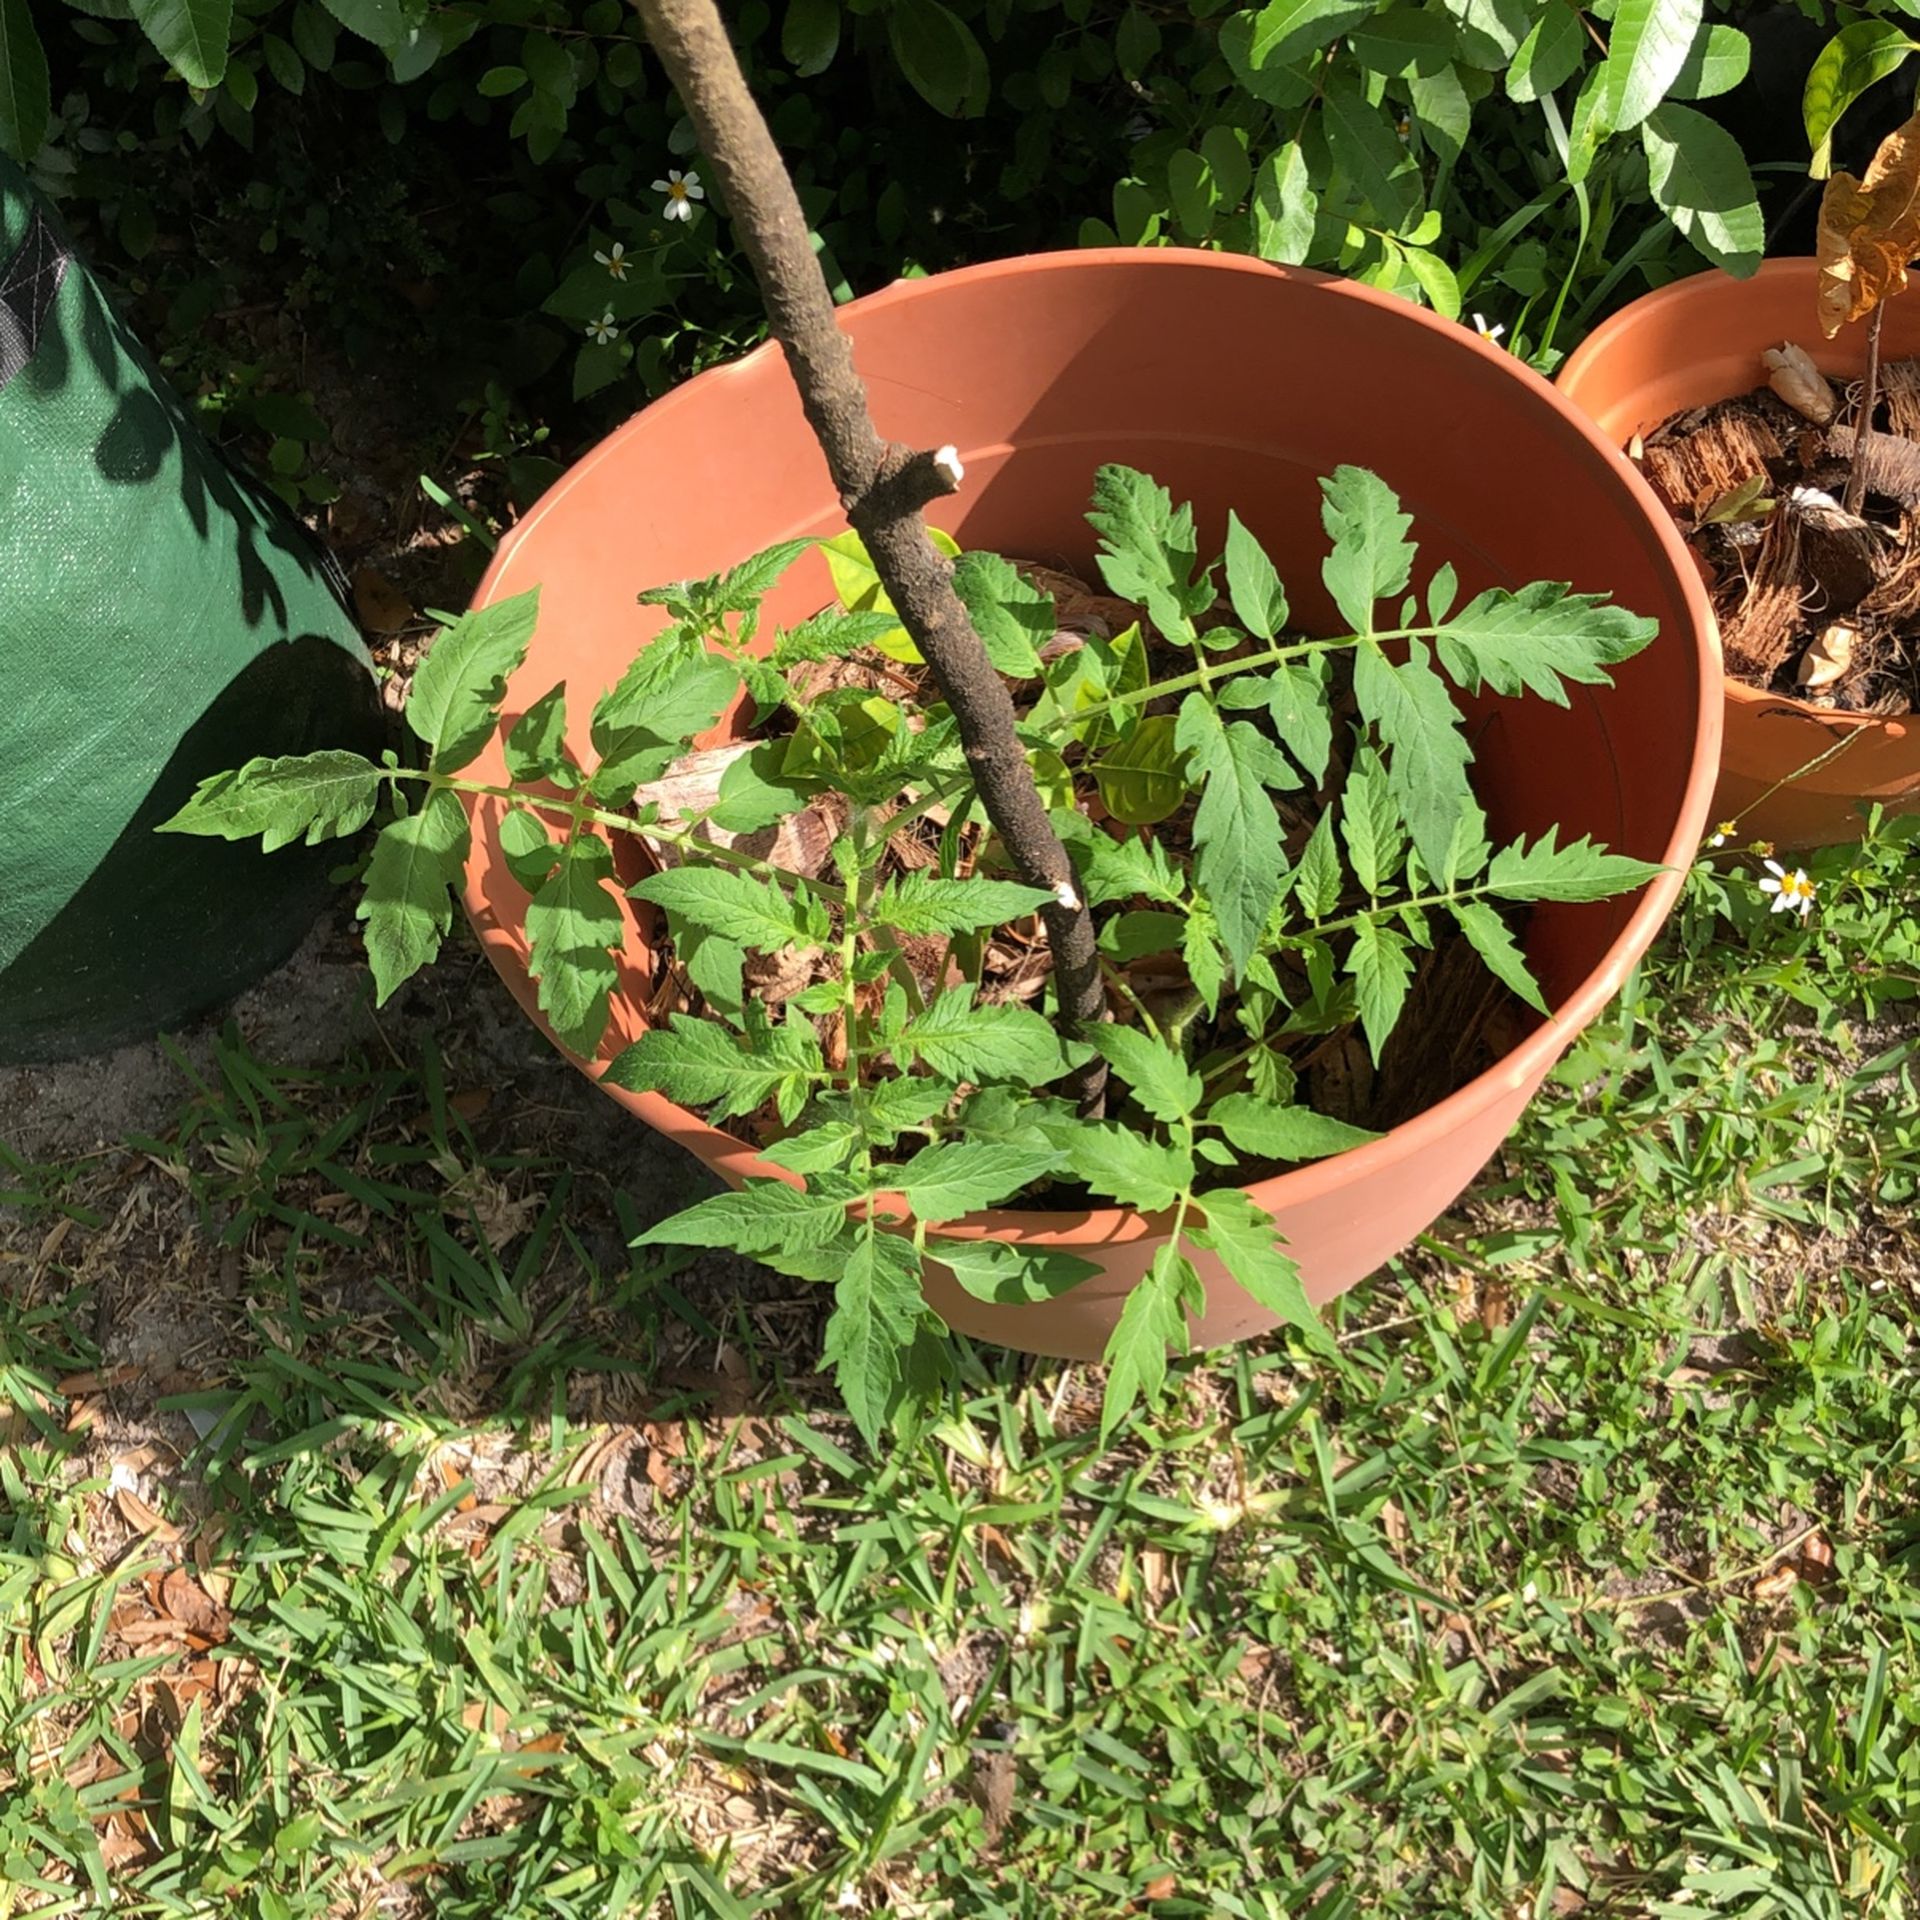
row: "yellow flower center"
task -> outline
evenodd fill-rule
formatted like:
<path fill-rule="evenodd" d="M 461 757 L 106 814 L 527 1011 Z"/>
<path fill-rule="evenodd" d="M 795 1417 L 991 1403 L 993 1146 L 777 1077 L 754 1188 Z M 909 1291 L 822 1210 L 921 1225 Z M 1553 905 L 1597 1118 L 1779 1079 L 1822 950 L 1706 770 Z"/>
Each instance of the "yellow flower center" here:
<path fill-rule="evenodd" d="M 670 200 L 685 200 L 688 196 L 684 181 L 671 181 L 668 190 Z"/>

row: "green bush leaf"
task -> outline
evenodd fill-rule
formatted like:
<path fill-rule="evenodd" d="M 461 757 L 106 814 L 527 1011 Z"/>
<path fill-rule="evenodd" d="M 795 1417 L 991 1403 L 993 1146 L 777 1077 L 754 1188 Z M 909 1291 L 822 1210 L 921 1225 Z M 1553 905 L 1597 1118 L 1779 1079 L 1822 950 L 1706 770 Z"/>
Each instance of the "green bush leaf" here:
<path fill-rule="evenodd" d="M 604 1078 L 614 1086 L 633 1091 L 658 1091 L 687 1106 L 713 1109 L 719 1119 L 754 1111 L 784 1087 L 804 1088 L 825 1076 L 810 1026 L 791 1022 L 772 1029 L 758 1049 L 717 1022 L 678 1014 L 667 1027 L 649 1030 L 608 1064 Z"/>
<path fill-rule="evenodd" d="M 809 78 L 825 70 L 831 63 L 837 51 L 841 33 L 839 0 L 789 0 L 781 36 L 781 54 L 799 78 Z"/>
<path fill-rule="evenodd" d="M 235 840 L 261 835 L 263 851 L 272 852 L 304 836 L 306 845 L 357 833 L 373 815 L 380 782 L 379 769 L 361 756 L 344 750 L 330 749 L 307 755 L 252 759 L 239 769 L 203 779 L 187 803 L 156 830 Z"/>
<path fill-rule="evenodd" d="M 1297 139 L 1273 151 L 1261 164 L 1253 183 L 1251 213 L 1254 251 L 1263 259 L 1281 264 L 1301 265 L 1310 257 L 1313 247 L 1318 200 L 1303 146 Z"/>
<path fill-rule="evenodd" d="M 1372 632 L 1375 600 L 1401 593 L 1407 584 L 1417 548 L 1405 538 L 1413 517 L 1401 511 L 1398 496 L 1375 473 L 1344 464 L 1320 482 L 1323 497 L 1322 520 L 1333 547 L 1322 567 L 1323 582 L 1352 631 L 1363 634 Z"/>
<path fill-rule="evenodd" d="M 985 108 L 990 81 L 985 56 L 970 28 L 940 0 L 914 0 L 913 6 L 889 8 L 886 17 L 887 34 L 897 63 L 909 82 L 936 111 L 949 117 L 978 114 Z"/>
<path fill-rule="evenodd" d="M 589 833 L 577 833 L 566 843 L 561 859 L 530 902 L 525 920 L 530 942 L 530 970 L 539 982 L 539 1003 L 562 1042 L 578 1054 L 592 1056 L 605 1029 L 609 998 L 618 976 L 610 951 L 624 942 L 624 923 L 617 900 L 603 885 L 614 875 L 612 851 L 605 841 Z"/>
<path fill-rule="evenodd" d="M 1169 1207 L 1193 1184 L 1194 1168 L 1191 1155 L 1182 1148 L 1158 1143 L 1112 1122 L 1083 1126 L 1065 1139 L 1066 1160 L 1073 1172 L 1095 1192 L 1145 1213 L 1157 1213 Z"/>
<path fill-rule="evenodd" d="M 1467 939 L 1495 977 L 1528 1004 L 1544 1014 L 1549 1012 L 1545 999 L 1526 962 L 1525 956 L 1499 913 L 1484 901 L 1467 901 L 1455 903 L 1449 910 Z"/>
<path fill-rule="evenodd" d="M 1273 1104 L 1246 1092 L 1223 1096 L 1209 1108 L 1206 1119 L 1220 1127 L 1238 1150 L 1258 1158 L 1302 1162 L 1328 1157 L 1383 1137 L 1302 1107 Z"/>
<path fill-rule="evenodd" d="M 1212 191 L 1219 206 L 1230 210 L 1238 207 L 1245 198 L 1252 178 L 1252 170 L 1243 133 L 1234 125 L 1218 123 L 1207 128 L 1201 138 L 1199 152 L 1207 167 Z"/>
<path fill-rule="evenodd" d="M 1254 15 L 1248 57 L 1254 68 L 1295 66 L 1348 30 L 1367 20 L 1374 12 L 1376 0 L 1271 0 Z"/>
<path fill-rule="evenodd" d="M 857 1236 L 835 1283 L 835 1309 L 827 1324 L 822 1360 L 831 1369 L 849 1412 L 869 1445 L 877 1445 L 901 1392 L 905 1354 L 924 1308 L 919 1257 L 909 1241 L 869 1226 Z"/>
<path fill-rule="evenodd" d="M 407 6 L 400 0 L 324 0 L 327 9 L 342 25 L 384 51 L 404 45 L 412 27 Z"/>
<path fill-rule="evenodd" d="M 1550 0 L 1526 35 L 1507 74 L 1507 93 L 1512 100 L 1528 105 L 1555 91 L 1581 66 L 1588 42 L 1579 16 L 1567 0 Z"/>
<path fill-rule="evenodd" d="M 1360 62 L 1371 71 L 1391 77 L 1429 76 L 1451 64 L 1455 41 L 1455 25 L 1445 13 L 1398 0 L 1353 29 L 1348 42 Z"/>
<path fill-rule="evenodd" d="M 1412 118 L 1423 144 L 1437 158 L 1452 165 L 1463 155 L 1471 128 L 1474 101 L 1479 95 L 1479 86 L 1470 94 L 1459 67 L 1451 64 L 1433 75 L 1416 75 L 1407 83 Z"/>
<path fill-rule="evenodd" d="M 437 772 L 456 772 L 472 760 L 493 733 L 507 678 L 521 665 L 536 626 L 539 592 L 537 588 L 466 614 L 437 637 L 415 675 L 404 712 L 411 729 L 432 749 L 432 765 Z"/>
<path fill-rule="evenodd" d="M 1182 148 L 1169 157 L 1167 169 L 1168 196 L 1174 217 L 1185 237 L 1191 241 L 1203 241 L 1211 231 L 1216 195 L 1206 163 L 1197 152 Z"/>
<path fill-rule="evenodd" d="M 1166 1378 L 1169 1350 L 1185 1353 L 1189 1345 L 1188 1314 L 1204 1310 L 1204 1289 L 1190 1263 L 1171 1241 L 1158 1250 L 1149 1269 L 1128 1296 L 1103 1355 L 1109 1372 L 1102 1407 L 1102 1440 L 1108 1440 L 1137 1401 L 1157 1402 Z"/>
<path fill-rule="evenodd" d="M 1249 723 L 1225 724 L 1203 692 L 1187 694 L 1177 716 L 1176 741 L 1190 756 L 1189 778 L 1202 794 L 1194 819 L 1195 878 L 1212 908 L 1222 940 L 1238 974 L 1243 973 L 1265 927 L 1286 868 L 1281 823 L 1266 789 L 1278 753 Z"/>
<path fill-rule="evenodd" d="M 1835 126 L 1853 102 L 1872 86 L 1899 68 L 1919 44 L 1901 26 L 1886 20 L 1861 19 L 1840 29 L 1817 56 L 1805 82 L 1802 111 L 1812 159 L 1810 170 L 1816 178 L 1824 178 L 1831 170 L 1831 141 Z"/>
<path fill-rule="evenodd" d="M 43 47 L 26 0 L 0 0 L 0 148 L 23 164 L 32 160 L 43 142 L 51 110 L 49 73 Z"/>
<path fill-rule="evenodd" d="M 1032 1142 L 1010 1143 L 964 1140 L 930 1144 L 898 1168 L 880 1168 L 875 1178 L 880 1189 L 903 1192 L 916 1218 L 931 1224 L 956 1220 L 967 1214 L 1005 1202 L 1057 1164 L 1057 1156 L 1043 1152 L 1037 1156 Z"/>
<path fill-rule="evenodd" d="M 1353 693 L 1362 715 L 1371 720 L 1390 752 L 1387 762 L 1388 785 L 1423 863 L 1433 875 L 1443 871 L 1459 819 L 1473 798 L 1466 771 L 1473 757 L 1447 686 L 1433 670 L 1425 645 L 1410 641 L 1406 661 L 1393 665 L 1378 644 L 1368 641 L 1355 649 Z"/>
<path fill-rule="evenodd" d="M 397 987 L 435 957 L 452 920 L 450 891 L 461 879 L 470 839 L 468 816 L 458 795 L 440 787 L 429 794 L 419 810 L 386 825 L 375 842 L 357 912 L 376 985 L 376 1004 L 384 1004 Z"/>
<path fill-rule="evenodd" d="M 1478 692 L 1483 680 L 1501 694 L 1513 696 L 1527 690 L 1561 707 L 1569 704 L 1563 680 L 1586 684 L 1612 684 L 1606 669 L 1638 654 L 1655 638 L 1658 623 L 1607 601 L 1602 595 L 1572 592 L 1564 583 L 1534 582 L 1516 591 L 1487 590 L 1436 626 L 1435 647 L 1448 675 L 1469 693 Z"/>
<path fill-rule="evenodd" d="M 1403 1007 L 1414 969 L 1406 937 L 1372 917 L 1359 920 L 1345 968 L 1353 979 L 1360 1020 L 1376 1067 Z"/>
<path fill-rule="evenodd" d="M 973 987 L 963 985 L 944 992 L 904 1027 L 891 1048 L 895 1055 L 917 1058 L 946 1080 L 981 1082 L 997 1078 L 1036 1087 L 1063 1075 L 1073 1060 L 1048 1021 L 1030 1008 L 1015 1003 L 975 1004 Z"/>
<path fill-rule="evenodd" d="M 1002 1305 L 1033 1304 L 1053 1299 L 1101 1271 L 1093 1262 L 1050 1250 L 1032 1250 L 996 1240 L 938 1240 L 930 1243 L 928 1255 L 950 1271 L 965 1292 L 987 1303 Z"/>
<path fill-rule="evenodd" d="M 1203 1083 L 1178 1051 L 1134 1028 L 1107 1023 L 1091 1030 L 1087 1038 L 1130 1089 L 1143 1109 L 1162 1122 L 1174 1123 L 1188 1118 L 1196 1111 L 1203 1095 Z"/>
<path fill-rule="evenodd" d="M 1638 127 L 1660 104 L 1683 69 L 1702 22 L 1703 0 L 1619 0 L 1612 20 L 1596 112 L 1604 127 L 1617 133 Z"/>
<path fill-rule="evenodd" d="M 889 879 L 867 905 L 868 922 L 908 935 L 946 935 L 995 927 L 1034 913 L 1053 899 L 1048 890 L 1008 881 L 982 879 L 946 879 L 919 870 Z"/>
<path fill-rule="evenodd" d="M 1713 23 L 1700 28 L 1669 91 L 1669 97 L 1686 101 L 1716 97 L 1735 89 L 1748 75 L 1752 53 L 1746 34 L 1736 27 Z"/>
<path fill-rule="evenodd" d="M 206 89 L 219 85 L 227 70 L 233 7 L 232 0 L 132 0 L 132 13 L 152 43 L 170 65 L 190 86 Z"/>
<path fill-rule="evenodd" d="M 1529 847 L 1522 839 L 1494 853 L 1483 884 L 1493 894 L 1512 900 L 1596 901 L 1643 886 L 1663 869 L 1656 864 L 1608 852 L 1584 838 L 1560 848 L 1555 845 L 1556 830 L 1550 829 Z"/>
<path fill-rule="evenodd" d="M 1708 258 L 1739 276 L 1757 268 L 1765 241 L 1764 221 L 1745 157 L 1732 135 L 1697 110 L 1669 102 L 1652 113 L 1641 126 L 1653 199 L 1678 230 Z"/>
<path fill-rule="evenodd" d="M 1236 1283 L 1257 1303 L 1285 1323 L 1298 1328 L 1316 1351 L 1331 1358 L 1338 1354 L 1337 1345 L 1309 1301 L 1296 1263 L 1282 1250 L 1274 1220 L 1243 1191 L 1226 1189 L 1204 1195 L 1205 1226 L 1193 1229 L 1194 1242 L 1215 1252 Z"/>
<path fill-rule="evenodd" d="M 1396 233 L 1419 212 L 1425 200 L 1419 166 L 1406 144 L 1400 141 L 1384 107 L 1371 100 L 1356 74 L 1337 66 L 1330 71 L 1321 102 L 1324 123 L 1335 164 L 1359 192 L 1378 225 Z"/>

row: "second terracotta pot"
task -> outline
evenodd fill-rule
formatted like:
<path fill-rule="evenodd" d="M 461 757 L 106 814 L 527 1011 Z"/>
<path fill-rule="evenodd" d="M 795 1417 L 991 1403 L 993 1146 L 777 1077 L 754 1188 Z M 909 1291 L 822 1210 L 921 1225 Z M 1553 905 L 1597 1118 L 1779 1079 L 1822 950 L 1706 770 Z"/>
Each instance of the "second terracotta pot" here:
<path fill-rule="evenodd" d="M 1713 270 L 1673 283 L 1628 305 L 1597 329 L 1565 363 L 1555 382 L 1617 448 L 1680 411 L 1728 399 L 1764 384 L 1763 350 L 1791 341 L 1803 347 L 1829 377 L 1854 381 L 1864 373 L 1866 326 L 1857 323 L 1827 342 L 1815 318 L 1817 263 L 1810 258 L 1768 261 L 1747 281 Z M 1768 839 L 1783 848 L 1806 848 L 1855 839 L 1862 832 L 1861 805 L 1876 800 L 1895 813 L 1920 808 L 1920 716 L 1883 718 L 1835 713 L 1727 679 L 1721 774 L 1712 810 L 1715 821 L 1741 818 L 1740 839 Z M 1883 324 L 1883 357 L 1920 357 L 1920 298 L 1890 301 Z"/>
<path fill-rule="evenodd" d="M 933 516 L 965 544 L 1090 568 L 1093 539 L 1084 517 L 1097 464 L 1129 462 L 1196 503 L 1204 550 L 1216 553 L 1232 506 L 1280 563 L 1298 621 L 1326 632 L 1337 618 L 1322 588 L 1319 478 L 1343 462 L 1371 467 L 1402 493 L 1425 551 L 1421 573 L 1450 558 L 1466 590 L 1567 577 L 1660 621 L 1659 641 L 1619 670 L 1614 688 L 1570 687 L 1570 703 L 1482 701 L 1475 774 L 1496 835 L 1586 834 L 1668 868 L 1640 894 L 1595 905 L 1541 905 L 1529 919 L 1525 948 L 1554 1011 L 1492 1069 L 1374 1144 L 1252 1185 L 1320 1301 L 1371 1274 L 1442 1213 L 1497 1149 L 1556 1058 L 1615 992 L 1664 919 L 1703 829 L 1718 744 L 1719 700 L 1702 586 L 1647 486 L 1545 382 L 1461 328 L 1371 289 L 1225 255 L 1123 250 L 1041 256 L 902 283 L 841 310 L 882 433 L 912 446 L 956 445 L 967 470 L 962 492 Z M 845 524 L 783 360 L 769 347 L 676 389 L 575 465 L 503 544 L 478 596 L 484 602 L 541 586 L 539 630 L 508 695 L 506 723 L 563 680 L 575 751 L 586 754 L 589 710 L 665 616 L 634 601 L 641 586 L 718 571 L 776 540 L 837 533 Z M 930 1301 L 955 1328 L 1021 1350 L 1095 1358 L 1169 1228 L 1167 1218 L 1099 1209 L 984 1213 L 936 1232 L 1072 1250 L 1100 1266 L 1096 1278 L 1045 1305 L 983 1305 L 939 1272 L 929 1278 Z M 528 970 L 527 898 L 502 856 L 497 806 L 478 807 L 465 901 L 486 950 L 531 1017 L 543 1025 Z M 773 1173 L 749 1145 L 663 1097 L 607 1088 L 612 1097 L 730 1181 Z M 657 932 L 648 912 L 623 899 L 629 925 L 612 1024 L 591 1074 L 645 1029 Z M 1273 1324 L 1209 1257 L 1199 1342 L 1236 1340 Z M 824 562 L 808 555 L 770 596 L 760 632 L 800 619 L 831 598 Z M 505 772 L 498 739 L 473 769 L 488 780 Z"/>

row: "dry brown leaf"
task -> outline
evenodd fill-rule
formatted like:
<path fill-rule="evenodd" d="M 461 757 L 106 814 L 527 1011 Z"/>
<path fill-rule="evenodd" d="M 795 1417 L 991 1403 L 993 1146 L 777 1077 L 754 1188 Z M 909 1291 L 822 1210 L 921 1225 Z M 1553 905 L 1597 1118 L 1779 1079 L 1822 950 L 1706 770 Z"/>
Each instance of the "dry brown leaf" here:
<path fill-rule="evenodd" d="M 1862 180 L 1840 170 L 1829 178 L 1819 210 L 1816 244 L 1818 264 L 1818 314 L 1823 333 L 1830 339 L 1845 325 L 1861 318 L 1907 286 L 1907 266 L 1920 252 L 1920 114 L 1915 114 L 1882 141 Z"/>
<path fill-rule="evenodd" d="M 1827 686 L 1843 677 L 1851 667 L 1856 630 L 1844 624 L 1836 623 L 1825 628 L 1809 646 L 1799 662 L 1795 678 L 1801 686 L 1811 689 Z"/>
<path fill-rule="evenodd" d="M 55 1390 L 61 1397 L 70 1398 L 97 1393 L 138 1378 L 141 1370 L 135 1365 L 121 1365 L 108 1370 L 92 1370 L 70 1374 L 57 1382 Z"/>
<path fill-rule="evenodd" d="M 161 1545 L 173 1545 L 184 1537 L 184 1530 L 168 1521 L 129 1490 L 121 1489 L 115 1493 L 115 1503 L 124 1521 L 137 1533 L 153 1536 Z"/>
<path fill-rule="evenodd" d="M 1752 1591 L 1754 1599 L 1770 1602 L 1784 1598 L 1798 1584 L 1799 1576 L 1798 1570 L 1790 1564 L 1784 1564 L 1763 1575 L 1755 1581 Z"/>
<path fill-rule="evenodd" d="M 406 628 L 414 620 L 414 609 L 404 593 L 384 575 L 370 567 L 360 567 L 354 574 L 352 584 L 355 608 L 362 625 L 377 634 L 394 634 Z"/>
<path fill-rule="evenodd" d="M 231 1621 L 229 1613 L 209 1596 L 191 1576 L 181 1569 L 174 1569 L 166 1574 L 161 1584 L 160 1599 L 163 1610 L 177 1622 L 210 1643 L 217 1643 L 227 1638 Z"/>
<path fill-rule="evenodd" d="M 1837 409 L 1832 389 L 1809 355 L 1795 343 L 1785 342 L 1781 346 L 1765 350 L 1761 358 L 1768 371 L 1768 384 L 1778 397 L 1804 416 L 1823 426 L 1831 424 Z"/>
<path fill-rule="evenodd" d="M 55 1222 L 42 1239 L 37 1256 L 41 1262 L 50 1261 L 71 1232 L 74 1224 L 73 1216 L 67 1215 Z"/>
<path fill-rule="evenodd" d="M 1177 1875 L 1169 1872 L 1161 1874 L 1146 1882 L 1141 1889 L 1141 1899 L 1151 1902 L 1166 1900 L 1174 1897 L 1178 1887 Z"/>
<path fill-rule="evenodd" d="M 1832 1548 L 1822 1535 L 1815 1534 L 1806 1539 L 1801 1551 L 1803 1573 L 1811 1582 L 1832 1578 L 1834 1557 Z"/>

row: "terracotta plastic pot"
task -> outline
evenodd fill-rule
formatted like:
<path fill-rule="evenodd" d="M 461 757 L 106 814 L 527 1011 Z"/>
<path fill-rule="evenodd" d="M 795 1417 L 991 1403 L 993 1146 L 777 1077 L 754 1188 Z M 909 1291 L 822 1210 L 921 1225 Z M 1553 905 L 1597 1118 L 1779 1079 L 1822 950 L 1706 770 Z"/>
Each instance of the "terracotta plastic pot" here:
<path fill-rule="evenodd" d="M 1763 383 L 1762 351 L 1790 340 L 1805 348 L 1827 375 L 1855 380 L 1864 373 L 1866 327 L 1856 324 L 1827 342 L 1815 318 L 1816 262 L 1806 257 L 1769 261 L 1744 282 L 1715 269 L 1671 284 L 1630 304 L 1597 329 L 1565 363 L 1556 380 L 1562 394 L 1595 422 L 1611 445 L 1621 447 L 1677 412 L 1751 391 Z M 1726 678 L 1722 771 L 1713 807 L 1715 821 L 1742 816 L 1741 838 L 1764 838 L 1788 848 L 1828 845 L 1860 836 L 1860 803 L 1877 800 L 1896 813 L 1920 806 L 1920 717 L 1879 718 L 1830 712 Z M 1895 299 L 1886 307 L 1882 351 L 1890 359 L 1920 355 L 1920 301 Z M 1843 749 L 1817 767 L 1811 764 L 1836 747 Z"/>
<path fill-rule="evenodd" d="M 1662 636 L 1604 689 L 1572 689 L 1571 707 L 1488 701 L 1477 735 L 1479 785 L 1498 838 L 1556 826 L 1671 867 L 1637 897 L 1589 906 L 1540 906 L 1525 941 L 1554 1012 L 1493 1069 L 1377 1143 L 1255 1185 L 1320 1301 L 1374 1272 L 1444 1210 L 1493 1154 L 1570 1038 L 1610 999 L 1666 914 L 1703 828 L 1716 758 L 1719 705 L 1702 585 L 1651 491 L 1547 384 L 1455 325 L 1360 286 L 1217 254 L 1113 250 L 1035 257 L 898 284 L 842 310 L 882 433 L 915 446 L 955 443 L 967 468 L 963 489 L 937 518 L 966 544 L 1090 566 L 1092 537 L 1083 517 L 1097 463 L 1130 462 L 1195 502 L 1213 552 L 1234 506 L 1279 561 L 1299 620 L 1326 631 L 1335 619 L 1320 585 L 1319 477 L 1344 461 L 1373 467 L 1403 494 L 1432 564 L 1450 557 L 1468 589 L 1568 576 L 1659 620 Z M 769 347 L 688 383 L 645 411 L 574 467 L 504 543 L 479 593 L 483 602 L 541 585 L 540 626 L 505 717 L 564 680 L 578 748 L 592 704 L 662 617 L 634 603 L 641 586 L 715 571 L 778 539 L 837 532 L 845 524 L 781 358 Z M 1070 1249 L 1100 1264 L 1098 1276 L 1046 1306 L 983 1306 L 939 1273 L 928 1283 L 934 1307 L 959 1330 L 1028 1351 L 1093 1358 L 1166 1232 L 1165 1219 L 1105 1210 L 986 1213 L 942 1232 Z M 466 903 L 486 950 L 534 1020 L 522 891 L 506 869 L 493 804 L 478 808 Z M 607 1091 L 730 1181 L 768 1172 L 749 1147 L 662 1097 Z M 592 1073 L 642 1030 L 653 929 L 631 916 L 615 1018 Z M 1266 1329 L 1270 1320 L 1215 1267 L 1198 1340 L 1214 1344 Z M 810 555 L 769 600 L 767 625 L 794 621 L 831 598 L 824 563 Z M 502 777 L 498 741 L 475 771 Z"/>

